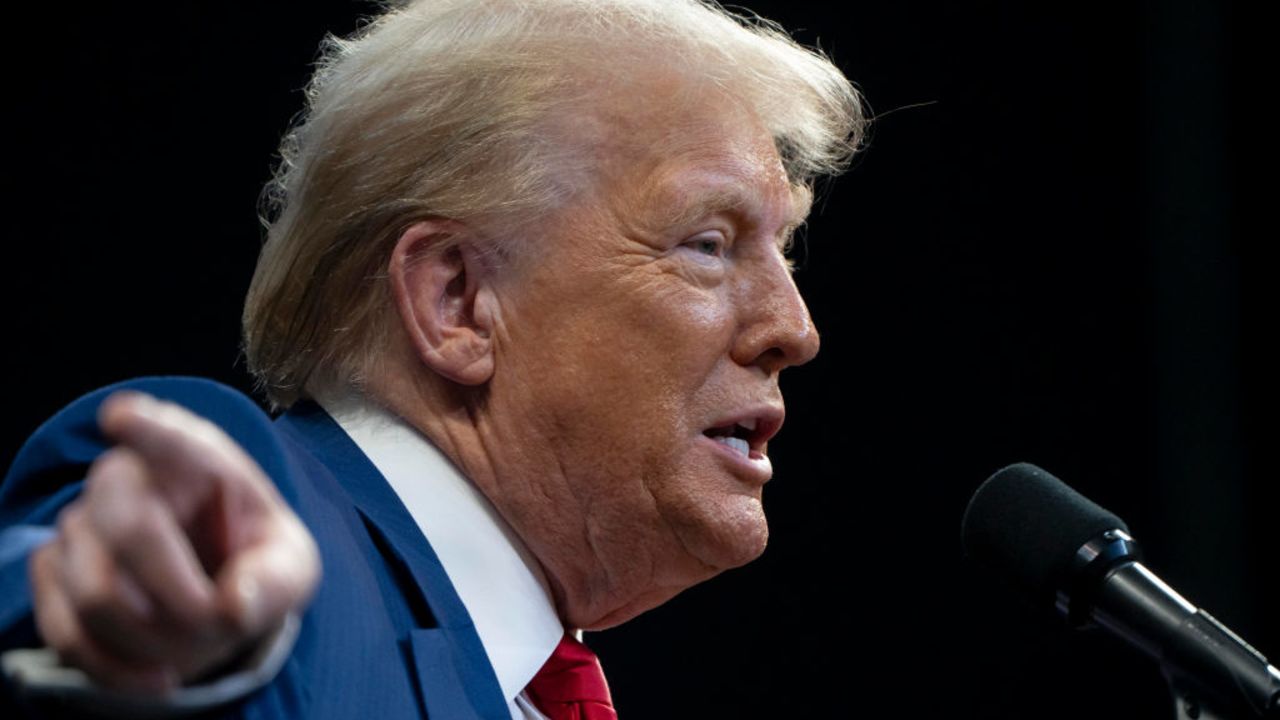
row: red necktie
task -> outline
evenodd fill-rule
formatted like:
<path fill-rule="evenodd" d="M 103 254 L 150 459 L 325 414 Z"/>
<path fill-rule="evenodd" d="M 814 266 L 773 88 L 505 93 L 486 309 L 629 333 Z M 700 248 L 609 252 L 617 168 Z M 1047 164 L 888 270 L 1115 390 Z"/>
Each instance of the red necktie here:
<path fill-rule="evenodd" d="M 618 720 L 597 655 L 567 633 L 550 657 L 524 690 L 537 708 L 551 720 Z"/>

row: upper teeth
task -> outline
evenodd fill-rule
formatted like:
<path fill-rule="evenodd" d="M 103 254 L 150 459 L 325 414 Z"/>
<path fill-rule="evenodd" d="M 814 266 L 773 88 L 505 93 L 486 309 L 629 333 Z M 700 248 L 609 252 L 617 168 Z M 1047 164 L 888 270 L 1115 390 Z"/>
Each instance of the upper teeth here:
<path fill-rule="evenodd" d="M 723 436 L 714 438 L 717 441 L 730 447 L 744 455 L 749 456 L 750 452 L 750 447 L 748 441 L 744 439 L 728 436 Z"/>
<path fill-rule="evenodd" d="M 757 424 L 757 418 L 752 418 L 747 420 L 738 421 L 737 425 L 738 425 L 750 431 L 755 431 Z"/>

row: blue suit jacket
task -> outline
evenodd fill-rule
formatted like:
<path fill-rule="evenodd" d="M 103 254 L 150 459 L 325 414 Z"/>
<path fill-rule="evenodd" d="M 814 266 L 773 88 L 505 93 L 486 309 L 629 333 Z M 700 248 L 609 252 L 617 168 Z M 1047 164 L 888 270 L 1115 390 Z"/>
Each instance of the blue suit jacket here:
<path fill-rule="evenodd" d="M 108 445 L 95 424 L 98 405 L 114 390 L 131 388 L 179 403 L 219 425 L 257 460 L 313 534 L 321 552 L 324 577 L 304 616 L 297 642 L 283 669 L 268 686 L 226 709 L 227 716 L 398 720 L 402 718 L 511 718 L 504 697 L 470 618 L 425 537 L 380 473 L 328 415 L 313 403 L 300 403 L 274 422 L 241 393 L 211 381 L 189 378 L 150 378 L 104 388 L 79 399 L 41 426 L 22 448 L 0 487 L 0 648 L 40 645 L 33 628 L 26 562 L 36 527 L 54 525 L 58 511 L 78 493 L 88 466 Z M 12 698 L 0 698 L 0 716 L 5 706 Z"/>

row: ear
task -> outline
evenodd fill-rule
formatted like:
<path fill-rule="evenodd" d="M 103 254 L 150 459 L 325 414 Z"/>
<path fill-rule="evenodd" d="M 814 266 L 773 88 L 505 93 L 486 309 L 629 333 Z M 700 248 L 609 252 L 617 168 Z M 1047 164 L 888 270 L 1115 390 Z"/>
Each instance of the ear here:
<path fill-rule="evenodd" d="M 492 269 L 475 245 L 471 231 L 463 224 L 448 219 L 430 219 L 417 222 L 404 230 L 393 249 L 388 268 L 391 288 L 402 325 L 418 358 L 436 373 L 462 385 L 481 385 L 491 378 L 494 371 L 493 323 L 497 307 L 492 285 Z"/>

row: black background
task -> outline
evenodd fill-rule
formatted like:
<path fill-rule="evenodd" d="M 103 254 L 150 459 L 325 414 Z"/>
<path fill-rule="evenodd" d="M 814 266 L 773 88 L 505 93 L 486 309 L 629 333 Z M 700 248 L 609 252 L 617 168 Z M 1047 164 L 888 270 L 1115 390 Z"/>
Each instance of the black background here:
<path fill-rule="evenodd" d="M 1276 461 L 1270 450 L 1275 400 L 1271 266 L 1269 128 L 1260 11 L 1205 1 L 1086 4 L 932 0 L 835 8 L 812 2 L 761 2 L 751 6 L 826 49 L 863 90 L 877 118 L 868 149 L 850 175 L 827 187 L 807 232 L 798 279 L 824 337 L 821 357 L 783 380 L 790 409 L 787 428 L 770 447 L 778 474 L 766 493 L 773 540 L 763 559 L 697 588 L 620 628 L 593 635 L 625 718 L 758 717 L 1168 718 L 1171 713 L 1156 666 L 1106 637 L 1072 632 L 964 562 L 958 522 L 970 492 L 991 472 L 1010 461 L 1037 461 L 1127 520 L 1157 572 L 1271 656 L 1280 655 L 1274 528 Z M 11 12 L 3 306 L 9 323 L 2 370 L 9 387 L 0 450 L 4 465 L 38 422 L 84 391 L 138 374 L 197 374 L 249 389 L 238 351 L 238 312 L 261 241 L 254 204 L 324 31 L 349 32 L 369 3 L 297 2 L 53 5 Z"/>

